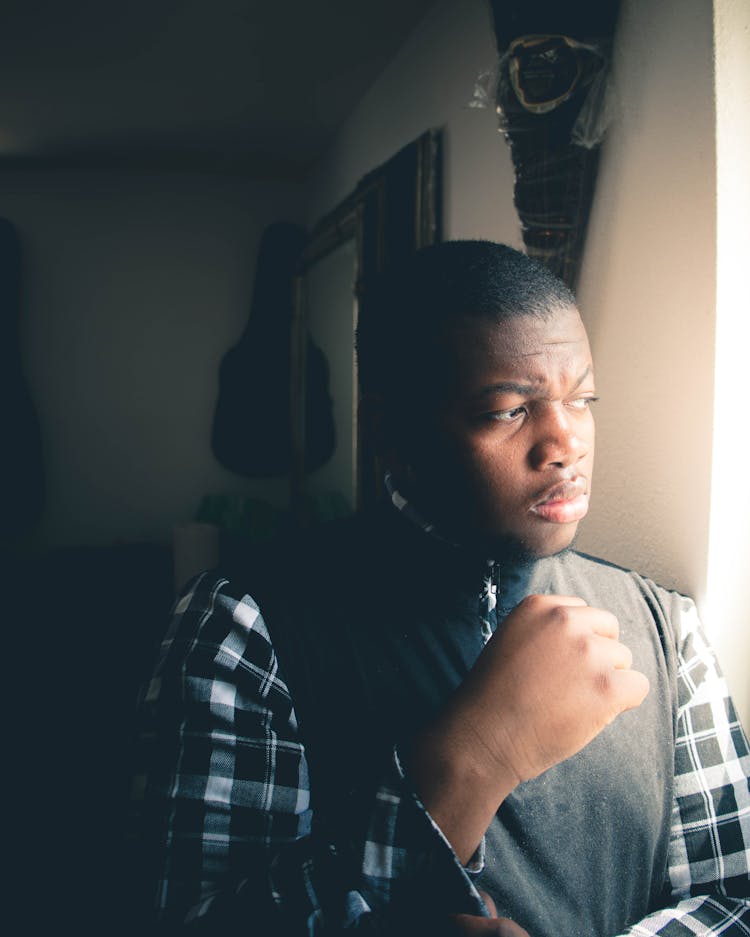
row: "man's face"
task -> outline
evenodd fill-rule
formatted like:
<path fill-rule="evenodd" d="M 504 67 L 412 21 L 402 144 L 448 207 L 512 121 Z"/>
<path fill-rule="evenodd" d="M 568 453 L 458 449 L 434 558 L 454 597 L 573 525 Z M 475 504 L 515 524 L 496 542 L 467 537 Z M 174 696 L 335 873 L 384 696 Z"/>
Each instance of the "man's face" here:
<path fill-rule="evenodd" d="M 551 311 L 544 319 L 524 316 L 498 324 L 468 317 L 459 320 L 445 333 L 442 384 L 448 388 L 427 433 L 423 433 L 414 460 L 416 489 L 432 516 L 459 539 L 492 548 L 521 549 L 535 556 L 553 555 L 569 546 L 588 507 L 594 454 L 594 422 L 590 407 L 595 396 L 592 360 L 587 337 L 577 309 L 569 307 Z"/>

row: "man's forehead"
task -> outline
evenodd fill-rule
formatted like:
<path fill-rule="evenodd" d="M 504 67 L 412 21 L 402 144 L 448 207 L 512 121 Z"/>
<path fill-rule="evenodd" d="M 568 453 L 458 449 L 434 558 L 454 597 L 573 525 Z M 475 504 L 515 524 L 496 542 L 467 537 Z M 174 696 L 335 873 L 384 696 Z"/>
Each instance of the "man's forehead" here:
<path fill-rule="evenodd" d="M 549 354 L 565 354 L 566 350 L 571 354 L 588 353 L 588 339 L 578 311 L 573 307 L 565 307 L 543 315 L 530 315 L 526 314 L 495 320 L 465 316 L 457 319 L 447 331 L 447 341 L 459 358 L 491 358 L 497 360 L 523 358 L 544 357 Z"/>

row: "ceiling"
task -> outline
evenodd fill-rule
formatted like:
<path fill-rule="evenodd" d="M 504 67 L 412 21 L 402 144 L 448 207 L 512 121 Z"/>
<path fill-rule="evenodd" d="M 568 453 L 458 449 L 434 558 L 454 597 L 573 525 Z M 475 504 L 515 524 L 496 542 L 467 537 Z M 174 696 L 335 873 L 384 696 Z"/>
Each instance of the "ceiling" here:
<path fill-rule="evenodd" d="M 0 166 L 108 166 L 240 173 L 255 177 L 300 178 L 322 151 L 360 98 L 436 0 L 174 0 L 0 0 Z"/>

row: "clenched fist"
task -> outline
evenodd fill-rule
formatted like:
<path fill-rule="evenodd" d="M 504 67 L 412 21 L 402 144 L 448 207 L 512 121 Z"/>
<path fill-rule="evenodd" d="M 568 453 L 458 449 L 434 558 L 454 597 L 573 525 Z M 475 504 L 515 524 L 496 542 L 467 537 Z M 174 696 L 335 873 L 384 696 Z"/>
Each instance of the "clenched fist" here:
<path fill-rule="evenodd" d="M 639 706 L 649 691 L 648 678 L 632 668 L 632 653 L 619 642 L 619 625 L 612 613 L 587 606 L 580 598 L 551 595 L 532 595 L 520 602 L 486 646 L 471 671 L 438 720 L 417 739 L 407 761 L 422 800 L 463 861 L 469 860 L 502 800 L 521 782 L 533 778 L 579 751 L 622 712 Z"/>
<path fill-rule="evenodd" d="M 489 917 L 483 917 L 465 914 L 454 915 L 449 921 L 449 926 L 446 937 L 500 937 L 530 937 L 527 931 L 513 921 L 507 918 L 499 918 L 494 902 L 489 895 L 480 891 L 489 913 Z"/>

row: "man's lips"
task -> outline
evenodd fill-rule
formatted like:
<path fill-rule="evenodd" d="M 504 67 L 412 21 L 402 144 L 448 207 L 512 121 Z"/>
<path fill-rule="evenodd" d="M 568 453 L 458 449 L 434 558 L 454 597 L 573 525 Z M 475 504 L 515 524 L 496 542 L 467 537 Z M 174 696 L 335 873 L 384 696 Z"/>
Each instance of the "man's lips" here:
<path fill-rule="evenodd" d="M 588 510 L 589 499 L 586 481 L 583 477 L 563 481 L 543 491 L 540 498 L 532 505 L 530 512 L 549 522 L 561 524 L 576 522 L 582 519 L 586 514 Z"/>

